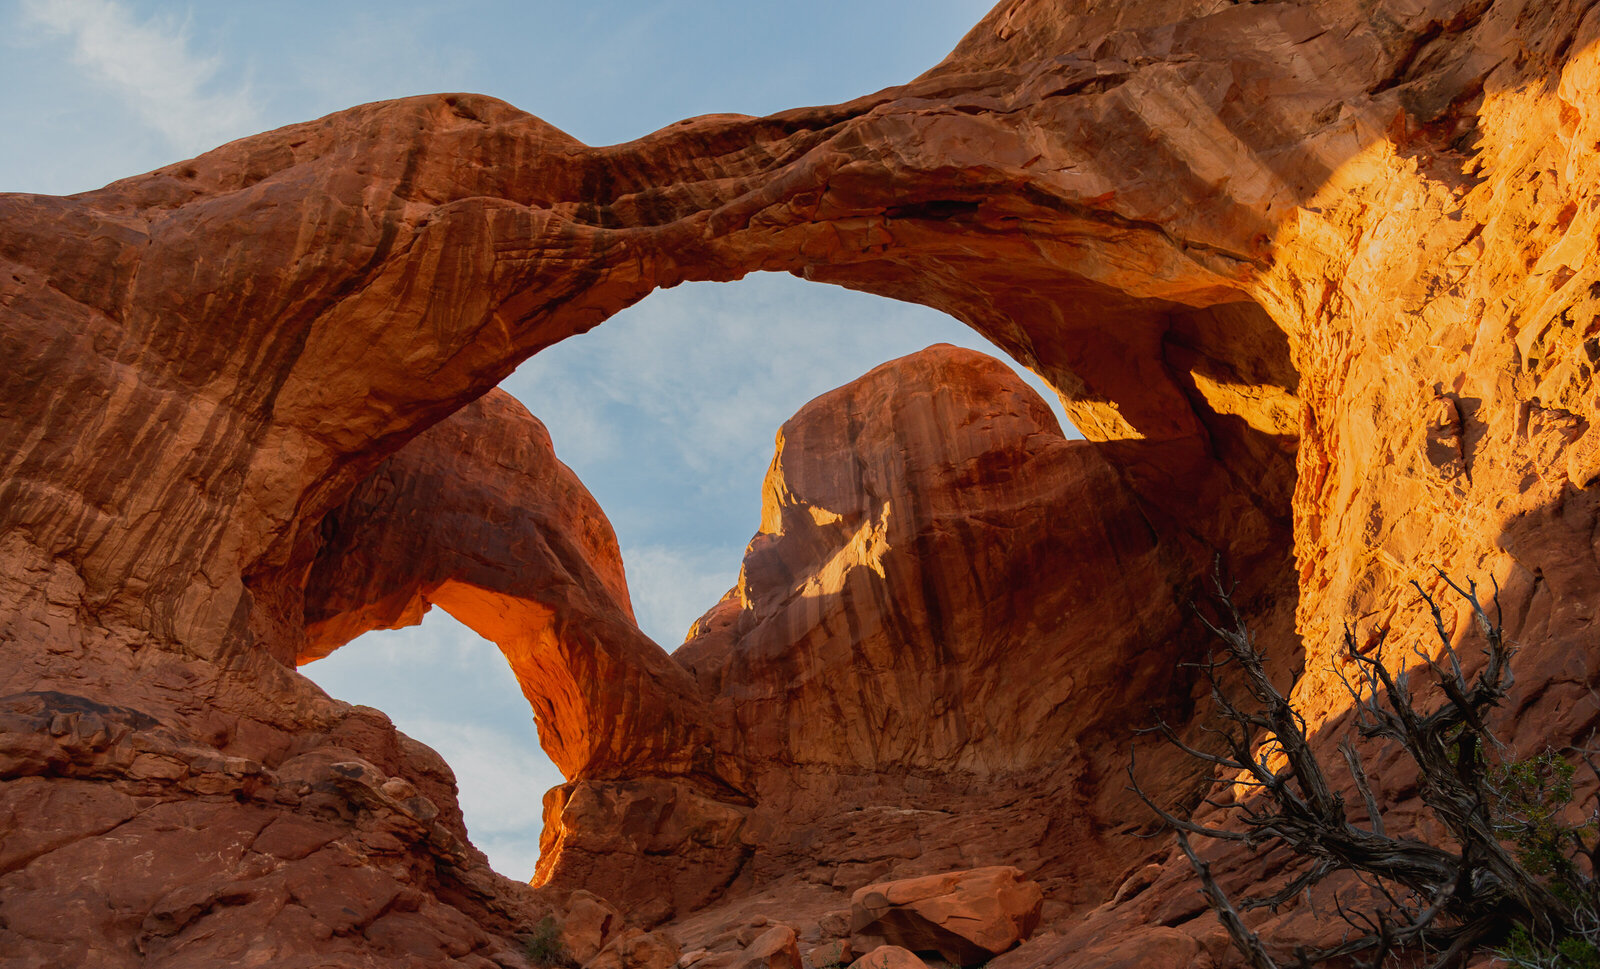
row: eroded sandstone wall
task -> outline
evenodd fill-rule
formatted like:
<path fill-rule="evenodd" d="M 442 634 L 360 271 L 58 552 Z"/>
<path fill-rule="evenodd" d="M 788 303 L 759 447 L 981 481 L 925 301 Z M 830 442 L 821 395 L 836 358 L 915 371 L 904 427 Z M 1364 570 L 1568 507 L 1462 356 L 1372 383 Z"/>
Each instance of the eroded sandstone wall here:
<path fill-rule="evenodd" d="M 1013 863 L 1050 882 L 1053 914 L 1098 901 L 1127 866 L 1147 855 L 1147 816 L 1124 782 L 1133 722 L 1189 718 L 1201 634 L 1185 609 L 1193 565 L 1182 542 L 1161 540 L 1142 512 L 1135 495 L 1092 443 L 1065 440 L 1047 406 L 1007 366 L 982 354 L 942 345 L 892 361 L 807 405 L 782 427 L 763 489 L 763 524 L 747 550 L 738 585 L 696 624 L 672 658 L 695 676 L 723 749 L 744 763 L 748 805 L 731 828 L 728 808 L 671 799 L 638 785 L 575 780 L 547 820 L 551 871 L 559 883 L 599 883 L 598 872 L 636 844 L 668 845 L 694 827 L 742 852 L 739 868 L 711 866 L 732 898 L 759 892 L 787 897 L 789 918 L 807 907 L 839 908 L 869 880 Z M 612 891 L 644 911 L 673 894 L 673 886 L 652 883 L 639 866 Z M 1151 766 L 1181 801 L 1204 773 L 1158 751 Z"/>
<path fill-rule="evenodd" d="M 9 718 L 3 772 L 15 832 L 32 832 L 3 875 L 3 904 L 45 906 L 6 926 L 33 961 L 156 958 L 156 948 L 198 945 L 209 918 L 339 910 L 311 889 L 274 888 L 317 856 L 228 850 L 155 879 L 221 887 L 261 875 L 259 894 L 220 888 L 190 907 L 91 880 L 81 903 L 112 913 L 85 934 L 47 920 L 53 898 L 68 912 L 95 850 L 101 870 L 144 852 L 130 836 L 152 810 L 202 812 L 177 826 L 223 831 L 261 807 L 333 825 L 338 857 L 422 893 L 329 931 L 328 958 L 367 959 L 380 921 L 441 904 L 460 914 L 450 958 L 498 960 L 529 907 L 460 850 L 446 773 L 367 714 L 329 705 L 282 666 L 314 647 L 296 596 L 325 546 L 323 526 L 392 454 L 499 382 L 526 355 L 591 326 L 660 285 L 773 269 L 931 305 L 956 315 L 1048 379 L 1175 563 L 1228 553 L 1286 674 L 1305 666 L 1295 698 L 1331 742 L 1343 712 L 1333 650 L 1343 622 L 1388 629 L 1395 660 L 1418 639 L 1408 582 L 1437 568 L 1499 578 L 1509 633 L 1522 645 L 1505 732 L 1518 750 L 1568 742 L 1592 725 L 1595 459 L 1597 70 L 1600 15 L 1579 0 L 1057 3 L 1005 0 L 941 64 L 914 82 L 845 104 L 753 117 L 696 118 L 627 144 L 594 150 L 492 98 L 450 94 L 369 105 L 231 144 L 197 159 L 70 198 L 0 197 L 0 633 Z M 673 769 L 654 791 L 591 787 L 598 804 L 659 806 L 718 783 L 713 808 L 690 810 L 720 849 L 667 880 L 688 885 L 708 866 L 749 867 L 741 810 L 771 792 L 732 765 L 766 752 L 736 731 L 668 728 L 735 682 L 698 666 L 697 696 L 665 689 L 618 723 Z M 1157 869 L 1089 919 L 1011 958 L 1071 964 L 1096 945 L 1185 966 L 1226 957 L 1176 862 Z M 624 634 L 590 655 L 631 657 L 620 675 L 645 684 L 662 658 Z M 1225 856 L 1218 866 L 1235 883 L 1266 877 L 1258 861 Z M 837 754 L 778 735 L 777 760 Z M 50 809 L 69 789 L 95 807 L 90 821 Z M 307 932 L 275 935 L 285 965 L 305 956 Z M 333 758 L 311 775 L 285 765 L 321 747 Z M 1317 932 L 1306 911 L 1287 911 L 1285 932 Z M 411 789 L 435 806 L 431 821 L 406 812 Z M 782 710 L 796 698 L 783 686 L 753 700 Z M 650 915 L 706 903 L 697 888 Z M 928 755 L 919 741 L 895 751 L 891 765 Z M 756 663 L 737 682 L 783 682 Z M 1398 768 L 1386 793 L 1406 797 Z"/>

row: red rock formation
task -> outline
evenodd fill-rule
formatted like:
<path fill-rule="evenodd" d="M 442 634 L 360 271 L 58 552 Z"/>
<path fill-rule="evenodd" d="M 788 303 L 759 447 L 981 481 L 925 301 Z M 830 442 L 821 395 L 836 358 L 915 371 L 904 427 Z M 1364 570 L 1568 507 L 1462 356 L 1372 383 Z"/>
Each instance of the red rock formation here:
<path fill-rule="evenodd" d="M 802 969 L 804 964 L 799 953 L 796 934 L 791 927 L 779 925 L 758 936 L 746 949 L 740 962 L 735 964 L 738 969 Z"/>
<path fill-rule="evenodd" d="M 907 85 L 834 107 L 692 120 L 627 144 L 594 150 L 495 100 L 455 94 L 371 105 L 228 145 L 201 158 L 67 199 L 0 195 L 0 632 L 8 725 L 0 770 L 17 854 L 0 875 L 6 942 L 37 965 L 134 957 L 215 965 L 259 935 L 276 961 L 502 957 L 528 904 L 462 850 L 444 769 L 366 714 L 331 705 L 279 665 L 313 648 L 296 603 L 323 546 L 323 525 L 391 454 L 495 384 L 529 353 L 591 326 L 660 285 L 779 269 L 948 310 L 1051 381 L 1172 562 L 1220 548 L 1243 574 L 1286 673 L 1298 665 L 1285 614 L 1294 590 L 1306 661 L 1295 695 L 1312 725 L 1335 730 L 1342 712 L 1331 635 L 1348 619 L 1388 628 L 1396 662 L 1416 640 L 1407 582 L 1435 566 L 1499 577 L 1510 636 L 1523 644 L 1507 733 L 1521 749 L 1569 741 L 1593 724 L 1596 433 L 1597 169 L 1600 13 L 1575 0 L 1225 4 L 1210 0 L 1058 4 L 1004 0 L 943 64 Z M 752 891 L 774 876 L 749 841 L 784 859 L 814 844 L 845 883 L 890 860 L 854 856 L 848 827 L 763 828 L 814 809 L 821 790 L 880 808 L 920 784 L 955 806 L 972 788 L 949 772 L 1030 760 L 1038 750 L 890 729 L 880 751 L 714 715 L 709 757 L 687 685 L 622 632 L 588 653 L 528 650 L 580 669 L 594 657 L 622 657 L 614 682 L 668 684 L 619 715 L 592 694 L 563 705 L 583 724 L 611 718 L 620 740 L 560 738 L 587 772 L 553 804 L 552 845 L 581 873 L 618 830 L 710 833 L 711 855 L 686 861 L 663 913 L 709 899 L 693 872 L 729 864 Z M 1199 964 L 1225 956 L 1178 863 L 1061 936 L 1006 957 L 1016 965 L 1158 951 Z M 492 588 L 539 629 L 553 622 L 492 566 L 473 585 L 436 570 L 392 577 L 389 590 Z M 1043 819 L 1058 790 L 1100 799 L 1108 783 L 1073 773 L 1023 782 L 1017 819 Z M 986 708 L 965 686 L 940 695 L 925 664 L 907 669 L 904 696 L 947 700 L 953 725 Z M 597 637 L 619 608 L 597 565 L 572 620 Z M 791 560 L 780 557 L 750 571 L 752 616 L 795 616 L 773 606 Z M 756 705 L 781 712 L 813 695 L 751 662 Z M 287 830 L 248 850 L 281 818 L 315 821 L 328 846 L 299 857 Z M 985 843 L 957 812 L 917 832 L 945 846 Z M 603 775 L 647 751 L 674 775 L 631 782 Z M 1240 883 L 1267 876 L 1247 858 L 1223 857 L 1218 870 Z M 191 858 L 174 827 L 228 840 Z M 1086 880 L 1073 906 L 1112 894 L 1105 871 Z M 805 769 L 790 804 L 775 784 L 789 760 Z M 1298 908 L 1279 916 L 1290 935 L 1312 920 Z M 698 674 L 721 692 L 726 659 Z M 627 828 L 634 808 L 671 821 Z M 1070 837 L 1041 828 L 1039 856 Z M 56 913 L 109 913 L 65 927 Z M 810 546 L 840 538 L 816 520 Z"/>
<path fill-rule="evenodd" d="M 565 914 L 561 924 L 561 938 L 570 957 L 581 965 L 593 958 L 626 925 L 623 916 L 611 906 L 589 892 L 575 891 L 569 897 Z"/>
<path fill-rule="evenodd" d="M 508 394 L 497 390 L 467 405 L 386 460 L 321 524 L 318 556 L 305 577 L 303 612 L 308 641 L 295 661 L 300 664 L 330 652 L 366 630 L 412 624 L 434 603 L 502 648 L 533 709 L 542 745 L 564 775 L 599 777 L 687 771 L 693 763 L 674 758 L 709 743 L 709 729 L 697 719 L 699 693 L 689 676 L 638 630 L 633 618 L 617 541 L 603 513 L 572 472 L 557 460 L 545 427 Z"/>
<path fill-rule="evenodd" d="M 839 890 L 836 906 L 867 882 L 984 865 L 1019 864 L 1050 877 L 1057 905 L 1096 901 L 1128 864 L 1148 849 L 1130 835 L 1143 808 L 1123 790 L 1130 714 L 1187 707 L 1190 680 L 1178 668 L 1196 640 L 1181 607 L 1191 570 L 1180 543 L 1160 543 L 1130 489 L 1093 444 L 1065 440 L 1045 404 L 1005 365 L 972 351 L 939 345 L 890 363 L 809 404 L 783 426 L 763 490 L 763 519 L 734 590 L 696 625 L 674 658 L 694 672 L 733 748 L 746 757 L 756 800 L 748 825 L 762 834 L 745 872 L 748 883 L 803 879 Z M 1039 853 L 1045 836 L 1073 842 L 1071 861 Z"/>
<path fill-rule="evenodd" d="M 1153 534 L 1134 497 L 1096 447 L 1064 439 L 1046 405 L 1005 364 L 971 351 L 943 345 L 883 365 L 855 382 L 814 400 L 783 426 L 763 488 L 761 528 L 749 545 L 737 588 L 696 625 L 675 655 L 736 727 L 755 770 L 798 765 L 858 771 L 1012 771 L 1056 764 L 1067 747 L 1107 720 L 1122 722 L 1129 697 L 1160 697 L 1173 676 L 1174 657 L 1149 645 L 1170 640 L 1183 624 L 1180 589 L 1190 576 Z M 1089 563 L 1113 563 L 1116 570 L 1088 576 Z"/>
<path fill-rule="evenodd" d="M 866 886 L 852 895 L 852 945 L 866 951 L 881 945 L 900 945 L 914 952 L 936 951 L 954 966 L 983 964 L 1029 937 L 1038 924 L 1044 895 L 1038 884 L 1024 879 L 1019 869 L 1002 867 L 956 872 Z"/>
<path fill-rule="evenodd" d="M 925 963 L 909 950 L 896 946 L 880 946 L 850 964 L 850 969 L 929 969 Z"/>
<path fill-rule="evenodd" d="M 648 933 L 636 928 L 631 928 L 623 931 L 586 965 L 596 969 L 673 969 L 680 957 L 679 947 L 670 937 L 657 933 Z"/>
<path fill-rule="evenodd" d="M 236 656 L 227 667 L 152 648 L 137 652 L 93 632 L 59 638 L 50 653 L 27 654 L 15 638 L 7 644 L 7 693 L 0 702 L 0 928 L 6 965 L 364 965 L 378 959 L 398 965 L 525 966 L 517 938 L 546 911 L 525 886 L 496 875 L 466 840 L 450 770 L 431 750 L 396 733 L 382 713 L 331 701 L 303 679 L 261 654 Z M 92 699 L 116 694 L 119 705 Z"/>

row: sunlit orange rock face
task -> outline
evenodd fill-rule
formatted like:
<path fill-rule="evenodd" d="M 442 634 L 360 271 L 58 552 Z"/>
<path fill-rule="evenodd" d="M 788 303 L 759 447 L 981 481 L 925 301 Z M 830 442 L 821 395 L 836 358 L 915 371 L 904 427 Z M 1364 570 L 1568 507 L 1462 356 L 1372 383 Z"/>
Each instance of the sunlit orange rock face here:
<path fill-rule="evenodd" d="M 1145 690 L 1164 658 L 1202 647 L 1154 590 L 1179 590 L 1219 550 L 1239 575 L 1250 614 L 1328 750 L 1345 713 L 1334 648 L 1346 621 L 1365 639 L 1386 628 L 1397 664 L 1420 639 L 1411 581 L 1446 571 L 1498 577 L 1508 634 L 1522 646 L 1504 733 L 1517 751 L 1572 742 L 1593 724 L 1596 448 L 1599 15 L 1577 0 L 1224 4 L 1216 0 L 1004 1 L 922 78 L 843 105 L 691 120 L 623 145 L 592 149 L 500 101 L 460 94 L 373 104 L 234 143 L 197 159 L 70 198 L 0 196 L 0 694 L 3 706 L 0 934 L 20 964 L 369 964 L 372 960 L 519 964 L 515 937 L 543 908 L 465 846 L 446 768 L 375 715 L 329 701 L 288 668 L 368 624 L 390 624 L 435 601 L 496 632 L 556 734 L 545 741 L 575 776 L 547 804 L 546 892 L 587 883 L 649 922 L 667 919 L 690 941 L 720 937 L 716 904 L 798 919 L 896 867 L 1013 863 L 1046 884 L 1045 935 L 1004 958 L 1014 965 L 1226 965 L 1227 948 L 1165 843 L 1126 855 L 1107 819 L 1127 819 L 1103 681 Z M 948 310 L 1054 384 L 1090 445 L 1064 445 L 967 375 L 866 421 L 848 443 L 804 412 L 784 435 L 768 517 L 735 596 L 713 610 L 676 665 L 631 631 L 608 550 L 547 503 L 572 488 L 545 460 L 527 418 L 482 397 L 521 360 L 667 284 L 777 269 Z M 1021 680 L 1014 694 L 1043 737 L 1104 740 L 1050 760 L 1050 744 L 1004 716 L 980 674 Z M 1141 624 L 1115 641 L 1061 645 L 1045 618 L 1065 610 L 1099 631 L 1125 608 Z M 938 426 L 959 404 L 1024 432 L 1022 443 Z M 1217 869 L 1233 887 L 1273 878 L 1273 862 L 1225 854 Z M 1154 785 L 1176 802 L 1200 793 L 1178 763 L 1149 762 Z M 1011 454 L 1019 477 L 959 475 L 960 456 Z M 1294 904 L 1272 926 L 1290 940 L 1327 930 Z M 447 420 L 500 429 L 482 449 L 449 435 Z M 396 522 L 393 511 L 427 499 L 441 526 Z M 865 460 L 849 471 L 797 446 L 804 439 Z M 1004 545 L 983 532 L 1006 519 L 1032 524 Z M 1153 704 L 1182 714 L 1183 684 L 1169 681 Z M 402 565 L 381 534 L 428 549 Z M 879 719 L 813 728 L 825 711 Z M 1398 766 L 1383 793 L 1409 796 Z"/>
<path fill-rule="evenodd" d="M 1064 439 L 1046 405 L 1002 363 L 971 351 L 941 345 L 885 365 L 810 404 L 783 426 L 762 492 L 762 527 L 749 545 L 738 586 L 694 628 L 674 658 L 691 670 L 724 716 L 734 721 L 757 771 L 775 763 L 865 770 L 998 771 L 1053 765 L 1089 725 L 1125 717 L 1127 698 L 1158 694 L 1173 674 L 1172 658 L 1158 649 L 1182 624 L 1178 575 L 1126 486 L 1094 445 Z M 1103 562 L 1117 562 L 1115 571 L 1090 574 Z"/>

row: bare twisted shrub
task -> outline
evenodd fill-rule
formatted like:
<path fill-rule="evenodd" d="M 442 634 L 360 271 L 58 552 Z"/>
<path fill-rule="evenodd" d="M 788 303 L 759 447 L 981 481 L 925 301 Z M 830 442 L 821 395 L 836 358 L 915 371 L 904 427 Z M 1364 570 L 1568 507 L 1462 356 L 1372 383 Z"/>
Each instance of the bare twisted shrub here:
<path fill-rule="evenodd" d="M 1448 835 L 1437 844 L 1391 835 L 1355 745 L 1347 738 L 1338 746 L 1346 772 L 1365 809 L 1357 820 L 1313 749 L 1305 721 L 1267 675 L 1263 657 L 1219 572 L 1213 582 L 1218 618 L 1200 617 L 1224 648 L 1200 666 L 1221 719 L 1219 753 L 1190 745 L 1165 721 L 1150 729 L 1191 756 L 1215 766 L 1222 777 L 1236 777 L 1250 795 L 1214 805 L 1228 814 L 1228 827 L 1199 824 L 1161 809 L 1141 790 L 1132 764 L 1133 790 L 1176 832 L 1177 842 L 1198 875 L 1206 898 L 1252 969 L 1312 966 L 1334 961 L 1376 969 L 1392 960 L 1439 969 L 1458 969 L 1486 946 L 1515 966 L 1600 969 L 1600 843 L 1593 822 L 1575 826 L 1561 821 L 1572 796 L 1572 766 L 1554 753 L 1503 765 L 1494 753 L 1502 748 L 1484 719 L 1512 685 L 1511 648 L 1502 635 L 1497 586 L 1492 619 L 1472 581 L 1464 588 L 1440 572 L 1442 580 L 1467 603 L 1486 642 L 1486 661 L 1475 677 L 1466 677 L 1436 600 L 1416 582 L 1412 584 L 1430 610 L 1441 651 L 1438 660 L 1412 648 L 1446 699 L 1438 709 L 1425 713 L 1416 707 L 1409 672 L 1391 672 L 1380 659 L 1359 649 L 1353 629 L 1344 630 L 1344 653 L 1356 671 L 1353 679 L 1340 674 L 1353 702 L 1359 735 L 1399 746 L 1418 769 L 1420 800 Z M 1352 928 L 1342 943 L 1327 948 L 1275 954 L 1245 923 L 1241 912 L 1280 906 L 1337 872 L 1349 872 L 1367 889 L 1366 899 L 1357 907 L 1340 898 L 1338 912 Z M 1192 844 L 1196 837 L 1259 847 L 1285 847 L 1303 860 L 1299 873 L 1278 891 L 1233 902 Z M 1224 674 L 1241 687 L 1224 688 Z"/>

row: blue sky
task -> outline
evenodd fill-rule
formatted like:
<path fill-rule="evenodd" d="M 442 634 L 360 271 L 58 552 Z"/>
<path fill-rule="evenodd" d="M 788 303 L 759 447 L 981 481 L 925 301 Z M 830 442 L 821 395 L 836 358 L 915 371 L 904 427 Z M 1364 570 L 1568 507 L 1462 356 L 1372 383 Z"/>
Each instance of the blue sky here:
<path fill-rule="evenodd" d="M 595 145 L 629 140 L 688 116 L 711 112 L 761 114 L 804 105 L 837 102 L 907 80 L 938 62 L 989 9 L 987 0 L 812 0 L 806 4 L 713 0 L 506 2 L 143 3 L 120 0 L 5 0 L 0 12 L 0 191 L 74 193 L 197 154 L 225 141 L 374 100 L 438 91 L 472 91 L 500 97 Z M 658 293 L 585 335 L 567 340 L 523 365 L 504 385 L 549 425 L 558 452 L 593 492 L 617 529 L 641 626 L 669 650 L 736 579 L 744 546 L 758 525 L 760 485 L 778 426 L 805 402 L 889 359 L 940 341 L 993 350 L 958 322 L 931 310 L 770 273 L 729 284 L 689 284 Z M 539 752 L 529 711 L 497 650 L 435 609 L 420 627 L 365 636 L 304 671 L 333 695 L 384 709 L 402 729 L 439 750 L 456 770 L 469 829 L 500 872 L 526 879 L 536 861 L 542 793 L 562 778 Z"/>

